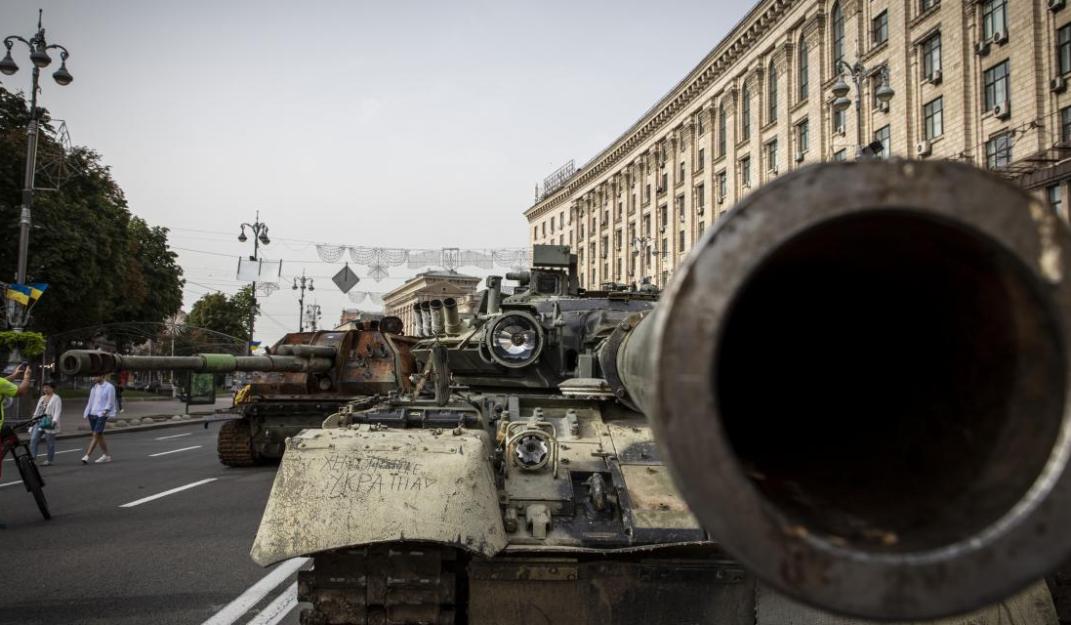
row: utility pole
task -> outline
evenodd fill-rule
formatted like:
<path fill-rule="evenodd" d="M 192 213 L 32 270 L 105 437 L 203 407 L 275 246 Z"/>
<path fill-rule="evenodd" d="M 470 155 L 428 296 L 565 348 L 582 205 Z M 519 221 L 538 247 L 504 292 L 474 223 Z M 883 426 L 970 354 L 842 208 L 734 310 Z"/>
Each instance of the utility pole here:
<path fill-rule="evenodd" d="M 241 223 L 241 231 L 238 237 L 239 242 L 245 243 L 248 239 L 244 230 L 249 227 L 254 236 L 253 242 L 254 246 L 254 250 L 250 260 L 254 262 L 258 261 L 259 244 L 267 245 L 271 242 L 268 236 L 268 226 L 259 221 L 259 211 L 257 211 L 255 220 L 253 224 L 245 223 Z M 256 297 L 256 281 L 251 282 L 251 293 L 252 303 L 250 311 L 249 325 L 250 333 L 246 351 L 248 354 L 252 354 L 252 343 L 254 335 L 254 329 L 257 306 Z"/>
<path fill-rule="evenodd" d="M 304 270 L 300 278 L 295 277 L 292 288 L 294 290 L 300 290 L 299 301 L 299 332 L 304 332 L 304 296 L 306 289 L 310 292 L 314 290 L 313 278 L 306 278 Z"/>
<path fill-rule="evenodd" d="M 16 73 L 19 69 L 11 54 L 12 47 L 17 40 L 31 49 L 29 57 L 33 66 L 30 105 L 30 118 L 27 130 L 27 154 L 19 224 L 20 228 L 16 281 L 20 284 L 26 283 L 30 231 L 39 129 L 37 97 L 40 90 L 39 83 L 40 71 L 52 62 L 47 50 L 56 49 L 60 50 L 61 66 L 52 76 L 61 87 L 72 83 L 73 77 L 68 71 L 65 64 L 69 54 L 66 48 L 57 44 L 47 44 L 45 36 L 45 30 L 42 25 L 42 10 L 39 10 L 37 32 L 29 40 L 17 35 L 7 36 L 3 41 L 7 53 L 0 62 L 0 73 L 10 76 Z M 10 301 L 8 307 L 9 321 L 14 330 L 22 331 L 28 321 L 25 308 L 19 308 L 16 302 Z"/>

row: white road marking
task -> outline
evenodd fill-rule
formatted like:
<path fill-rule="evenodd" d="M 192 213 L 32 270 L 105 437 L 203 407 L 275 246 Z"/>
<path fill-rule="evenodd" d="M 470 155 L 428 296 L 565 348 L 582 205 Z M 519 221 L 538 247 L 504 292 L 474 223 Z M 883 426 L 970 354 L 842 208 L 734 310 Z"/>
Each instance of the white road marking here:
<path fill-rule="evenodd" d="M 22 479 L 11 482 L 9 482 L 0 484 L 0 488 L 1 488 L 18 484 L 22 483 Z"/>
<path fill-rule="evenodd" d="M 149 454 L 149 457 L 154 457 L 166 455 L 186 451 L 195 449 L 203 447 L 201 445 L 197 445 L 195 446 L 187 447 L 153 454 Z"/>
<path fill-rule="evenodd" d="M 119 506 L 125 508 L 133 507 L 173 494 L 192 488 L 212 482 L 219 478 L 207 478 L 202 480 L 181 486 Z"/>
<path fill-rule="evenodd" d="M 261 601 L 265 596 L 282 583 L 310 560 L 306 557 L 299 557 L 284 561 L 268 574 L 249 588 L 241 595 L 224 607 L 212 617 L 201 625 L 231 625 L 246 614 L 248 610 Z"/>
<path fill-rule="evenodd" d="M 82 451 L 82 449 L 71 449 L 59 451 L 55 452 L 55 455 L 74 452 L 78 451 Z M 38 453 L 36 457 L 40 457 L 48 455 L 47 453 L 43 452 L 42 453 Z M 3 461 L 8 462 L 15 460 L 14 458 L 7 458 Z"/>
<path fill-rule="evenodd" d="M 249 621 L 246 625 L 276 625 L 284 619 L 298 604 L 297 597 L 297 582 L 295 581 L 260 612 L 253 620 Z"/>
<path fill-rule="evenodd" d="M 187 433 L 165 436 L 154 438 L 158 441 L 161 440 L 165 440 L 177 438 L 182 437 L 189 436 L 192 434 L 188 431 Z"/>

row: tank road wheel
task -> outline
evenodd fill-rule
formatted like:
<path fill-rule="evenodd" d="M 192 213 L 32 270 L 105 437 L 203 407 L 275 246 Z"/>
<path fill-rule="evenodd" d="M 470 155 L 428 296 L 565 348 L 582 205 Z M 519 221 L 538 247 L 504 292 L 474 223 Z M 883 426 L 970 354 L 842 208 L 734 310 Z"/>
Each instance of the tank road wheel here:
<path fill-rule="evenodd" d="M 457 611 L 465 602 L 458 585 L 464 578 L 463 567 L 456 550 L 432 545 L 406 544 L 389 544 L 328 552 L 314 556 L 314 569 L 298 573 L 298 600 L 312 603 L 312 608 L 303 610 L 300 619 L 301 625 L 451 625 L 465 620 Z"/>
<path fill-rule="evenodd" d="M 259 458 L 253 446 L 250 424 L 246 419 L 226 420 L 219 430 L 217 449 L 220 462 L 225 465 L 235 467 L 257 466 Z"/>

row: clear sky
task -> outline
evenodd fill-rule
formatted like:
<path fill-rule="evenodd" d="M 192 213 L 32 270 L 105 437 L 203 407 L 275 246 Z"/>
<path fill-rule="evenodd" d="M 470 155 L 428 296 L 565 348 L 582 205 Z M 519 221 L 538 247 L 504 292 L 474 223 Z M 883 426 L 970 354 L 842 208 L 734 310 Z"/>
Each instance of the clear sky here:
<path fill-rule="evenodd" d="M 32 35 L 40 5 L 49 41 L 68 46 L 74 83 L 62 88 L 46 79 L 41 102 L 69 126 L 73 142 L 97 149 L 126 193 L 133 213 L 169 228 L 188 281 L 186 307 L 211 288 L 234 293 L 237 257 L 252 250 L 235 239 L 240 223 L 253 221 L 258 210 L 273 239 L 263 255 L 284 260 L 285 287 L 265 299 L 255 338 L 270 342 L 297 327 L 298 305 L 288 277 L 305 271 L 315 277 L 325 326 L 333 325 L 349 302 L 328 280 L 342 265 L 319 263 L 313 242 L 406 248 L 502 248 L 527 246 L 527 227 L 521 212 L 532 204 L 534 184 L 571 158 L 580 166 L 618 136 L 704 57 L 752 6 L 751 0 L 568 2 L 561 1 L 349 2 L 43 0 L 39 3 L 11 0 L 0 4 L 0 35 Z M 385 293 L 416 271 L 401 267 L 377 284 L 356 267 L 363 280 L 354 290 Z M 9 90 L 28 90 L 29 71 L 2 80 Z M 25 52 L 19 52 L 19 66 L 29 67 Z"/>

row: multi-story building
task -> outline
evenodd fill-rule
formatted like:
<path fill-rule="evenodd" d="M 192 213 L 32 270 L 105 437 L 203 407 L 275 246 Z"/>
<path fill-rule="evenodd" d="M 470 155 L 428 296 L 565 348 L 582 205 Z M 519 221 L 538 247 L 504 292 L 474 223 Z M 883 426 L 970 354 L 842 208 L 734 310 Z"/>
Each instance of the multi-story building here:
<path fill-rule="evenodd" d="M 423 271 L 400 286 L 383 295 L 384 314 L 400 317 L 406 334 L 415 335 L 417 331 L 414 307 L 422 302 L 437 299 L 453 298 L 457 301 L 459 314 L 464 317 L 471 316 L 476 302 L 475 298 L 476 288 L 481 278 L 460 274 L 455 271 L 441 270 Z"/>
<path fill-rule="evenodd" d="M 636 284 L 646 279 L 661 286 L 704 230 L 752 189 L 789 170 L 817 161 L 854 158 L 861 145 L 881 143 L 880 156 L 956 159 L 997 170 L 1044 196 L 1053 210 L 1066 217 L 1071 157 L 1071 11 L 1064 0 L 762 0 L 694 69 L 620 137 L 567 179 L 540 191 L 535 204 L 526 210 L 532 242 L 569 245 L 578 256 L 582 285 L 592 288 L 607 282 Z M 860 104 L 835 111 L 832 93 L 847 65 L 861 70 L 859 87 L 848 73 L 849 99 Z"/>

